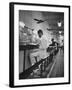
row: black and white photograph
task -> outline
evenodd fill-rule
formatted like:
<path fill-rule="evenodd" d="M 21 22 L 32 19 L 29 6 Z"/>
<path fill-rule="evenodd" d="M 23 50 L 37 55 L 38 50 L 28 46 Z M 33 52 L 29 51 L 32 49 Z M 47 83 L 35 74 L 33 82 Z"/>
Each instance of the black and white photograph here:
<path fill-rule="evenodd" d="M 49 12 L 33 11 L 26 11 L 20 10 L 19 13 L 19 78 L 22 79 L 26 79 L 39 78 L 43 78 L 64 77 L 64 13 L 54 12 Z"/>
<path fill-rule="evenodd" d="M 17 4 L 11 4 L 15 6 L 13 7 L 14 11 L 14 28 L 13 28 L 10 30 L 14 29 L 14 60 L 13 62 L 14 66 L 12 66 L 14 71 L 11 77 L 12 77 L 13 81 L 13 86 L 28 85 L 41 85 L 46 84 L 69 83 L 69 78 L 70 80 L 69 73 L 69 67 L 70 63 L 69 56 L 69 29 L 69 22 L 70 24 L 69 17 L 69 6 L 56 6 L 56 8 L 53 4 L 53 6 L 47 5 L 46 6 L 41 4 L 36 5 L 30 4 L 19 4 L 15 3 Z M 13 23 L 12 21 L 11 25 Z"/>

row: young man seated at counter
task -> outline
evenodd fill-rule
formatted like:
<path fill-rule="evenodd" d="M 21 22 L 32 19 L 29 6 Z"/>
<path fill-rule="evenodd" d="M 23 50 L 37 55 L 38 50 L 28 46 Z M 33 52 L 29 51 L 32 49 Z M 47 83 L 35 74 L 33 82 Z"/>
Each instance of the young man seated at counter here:
<path fill-rule="evenodd" d="M 54 38 L 51 39 L 52 42 L 47 49 L 48 50 L 46 51 L 51 50 L 54 52 L 54 50 L 57 51 L 58 49 L 59 43 L 54 40 Z"/>
<path fill-rule="evenodd" d="M 54 40 L 54 38 L 51 39 L 52 42 L 49 46 L 49 48 L 57 48 L 59 44 Z"/>
<path fill-rule="evenodd" d="M 46 35 L 44 35 L 42 30 L 40 28 L 37 33 L 38 33 L 38 38 L 36 38 L 37 43 L 39 44 L 39 48 L 37 49 L 35 49 L 30 52 L 30 56 L 31 64 L 33 65 L 39 60 L 43 59 L 47 57 L 47 51 L 46 53 L 47 45 L 47 39 Z"/>

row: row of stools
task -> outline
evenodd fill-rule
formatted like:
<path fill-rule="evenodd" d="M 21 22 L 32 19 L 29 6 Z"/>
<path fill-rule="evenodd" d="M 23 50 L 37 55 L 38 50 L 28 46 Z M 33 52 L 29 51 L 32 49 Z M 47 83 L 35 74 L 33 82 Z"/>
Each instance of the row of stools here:
<path fill-rule="evenodd" d="M 41 59 L 42 62 L 36 67 L 35 68 L 31 74 L 33 78 L 34 77 L 35 79 L 35 77 L 38 78 L 38 77 L 41 78 L 45 77 L 46 73 L 48 69 L 46 68 L 48 68 L 50 63 L 53 61 L 53 57 L 57 54 L 59 49 L 56 50 L 50 54 L 47 58 L 43 59 Z M 37 57 L 35 57 L 36 63 L 37 61 Z"/>
<path fill-rule="evenodd" d="M 45 59 L 44 60 L 41 64 L 40 67 L 40 76 L 43 77 L 43 74 L 41 73 L 45 72 L 46 69 L 53 60 L 53 54 L 49 54 L 51 55 Z"/>
<path fill-rule="evenodd" d="M 42 74 L 46 71 L 46 69 L 53 60 L 53 54 L 49 54 L 51 55 L 46 58 L 41 60 L 43 61 L 34 69 L 32 75 L 34 75 L 32 76 L 37 75 L 36 77 L 40 77 L 40 78 L 46 75 Z M 35 75 L 35 73 L 36 73 L 36 74 Z"/>
<path fill-rule="evenodd" d="M 48 57 L 43 60 L 43 62 L 38 65 L 38 68 L 40 72 L 39 76 L 42 77 L 46 75 L 44 74 L 42 74 L 48 70 L 49 69 L 47 69 L 50 63 L 52 63 L 53 59 L 54 56 L 58 53 L 59 49 L 55 49 L 57 50 L 53 50 L 55 51 L 48 56 Z"/>

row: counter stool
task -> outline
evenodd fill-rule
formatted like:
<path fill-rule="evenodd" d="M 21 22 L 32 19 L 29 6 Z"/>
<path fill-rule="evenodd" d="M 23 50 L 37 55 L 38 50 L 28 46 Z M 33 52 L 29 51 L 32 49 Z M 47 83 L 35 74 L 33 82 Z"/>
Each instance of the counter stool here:
<path fill-rule="evenodd" d="M 47 58 L 47 67 L 49 63 L 49 55 Z"/>
<path fill-rule="evenodd" d="M 40 70 L 40 66 L 39 65 L 33 70 L 33 74 L 36 73 L 38 73 L 36 72 Z M 34 56 L 35 60 L 35 65 L 38 61 L 38 57 L 40 56 Z"/>

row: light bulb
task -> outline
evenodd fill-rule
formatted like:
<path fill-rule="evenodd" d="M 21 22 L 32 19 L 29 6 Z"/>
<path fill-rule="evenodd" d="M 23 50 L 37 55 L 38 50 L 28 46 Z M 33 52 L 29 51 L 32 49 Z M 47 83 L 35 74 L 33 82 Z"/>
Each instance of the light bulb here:
<path fill-rule="evenodd" d="M 61 27 L 62 23 L 60 22 L 58 22 L 58 27 Z"/>

